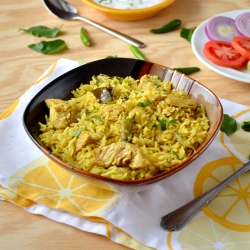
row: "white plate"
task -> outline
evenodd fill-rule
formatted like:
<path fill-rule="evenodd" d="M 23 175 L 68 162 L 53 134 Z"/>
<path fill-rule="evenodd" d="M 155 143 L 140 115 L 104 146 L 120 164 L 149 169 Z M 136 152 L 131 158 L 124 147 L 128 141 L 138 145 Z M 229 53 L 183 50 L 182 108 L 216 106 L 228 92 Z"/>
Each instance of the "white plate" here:
<path fill-rule="evenodd" d="M 197 58 L 205 65 L 212 70 L 222 75 L 235 80 L 243 82 L 250 83 L 250 71 L 245 68 L 247 67 L 237 70 L 234 69 L 218 66 L 207 59 L 205 57 L 203 54 L 203 50 L 205 43 L 209 41 L 204 31 L 206 23 L 212 18 L 210 18 L 199 25 L 195 30 L 193 34 L 191 43 L 193 51 Z M 244 12 L 250 11 L 250 9 L 246 10 L 239 10 L 228 12 L 223 13 L 216 16 L 225 16 L 230 17 L 234 19 L 240 14 Z"/>

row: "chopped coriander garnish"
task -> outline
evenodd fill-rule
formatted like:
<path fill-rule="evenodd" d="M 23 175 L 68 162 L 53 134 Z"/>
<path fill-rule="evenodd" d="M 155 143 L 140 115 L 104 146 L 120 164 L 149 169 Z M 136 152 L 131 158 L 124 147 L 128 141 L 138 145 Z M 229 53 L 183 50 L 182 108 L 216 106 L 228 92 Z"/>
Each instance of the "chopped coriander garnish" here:
<path fill-rule="evenodd" d="M 159 82 L 155 82 L 153 83 L 156 87 L 157 88 L 161 87 L 161 83 L 160 85 Z"/>
<path fill-rule="evenodd" d="M 178 155 L 177 152 L 173 151 L 171 153 L 176 156 L 177 159 L 180 160 L 181 160 Z"/>
<path fill-rule="evenodd" d="M 168 121 L 165 119 L 161 119 L 163 120 L 159 120 L 159 123 L 162 131 L 164 131 L 172 124 L 177 124 L 178 122 L 178 120 L 174 119 Z"/>
<path fill-rule="evenodd" d="M 151 125 L 150 128 L 157 128 L 159 126 L 155 123 Z"/>
<path fill-rule="evenodd" d="M 172 124 L 177 124 L 178 122 L 178 120 L 177 119 L 173 119 L 169 121 L 168 122 L 168 126 Z"/>
<path fill-rule="evenodd" d="M 161 119 L 163 120 L 159 120 L 159 123 L 162 131 L 165 131 L 167 128 L 167 120 L 165 119 Z"/>
<path fill-rule="evenodd" d="M 94 118 L 100 121 L 101 121 L 105 118 L 101 117 L 96 117 L 98 118 Z"/>
<path fill-rule="evenodd" d="M 115 79 L 118 79 L 119 83 L 122 84 L 124 79 L 123 77 L 116 76 L 112 77 Z"/>
<path fill-rule="evenodd" d="M 86 108 L 85 111 L 85 112 L 87 116 L 93 113 L 96 108 L 95 105 L 92 111 Z"/>
<path fill-rule="evenodd" d="M 150 105 L 152 103 L 148 100 L 144 102 L 139 102 L 138 101 L 137 106 L 141 107 L 145 107 Z"/>
<path fill-rule="evenodd" d="M 76 137 L 80 135 L 83 129 L 84 128 L 79 128 L 81 129 L 76 130 L 71 133 L 71 137 L 72 136 Z"/>

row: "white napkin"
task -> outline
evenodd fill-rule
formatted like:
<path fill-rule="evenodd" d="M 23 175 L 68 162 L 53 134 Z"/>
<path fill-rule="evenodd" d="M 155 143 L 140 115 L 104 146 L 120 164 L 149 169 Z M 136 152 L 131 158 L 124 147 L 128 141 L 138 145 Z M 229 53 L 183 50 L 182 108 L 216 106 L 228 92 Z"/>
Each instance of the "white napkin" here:
<path fill-rule="evenodd" d="M 250 249 L 250 221 L 249 210 L 250 196 L 249 173 L 245 173 L 221 192 L 180 231 L 164 231 L 160 226 L 161 217 L 183 205 L 212 187 L 224 179 L 247 161 L 250 150 L 250 133 L 239 128 L 236 133 L 228 137 L 223 133 L 219 132 L 214 141 L 206 151 L 188 167 L 167 178 L 158 185 L 148 190 L 137 193 L 123 194 L 92 186 L 84 181 L 80 176 L 65 169 L 55 164 L 40 152 L 27 135 L 22 124 L 23 111 L 30 100 L 38 91 L 56 77 L 78 66 L 77 62 L 65 59 L 60 59 L 51 66 L 24 95 L 19 98 L 13 105 L 0 116 L 0 200 L 7 200 L 21 207 L 31 213 L 43 215 L 53 220 L 73 226 L 82 230 L 103 235 L 115 242 L 134 249 L 240 249 Z M 250 108 L 245 106 L 227 101 L 221 100 L 225 113 L 234 116 L 239 124 L 244 120 L 250 121 Z"/>

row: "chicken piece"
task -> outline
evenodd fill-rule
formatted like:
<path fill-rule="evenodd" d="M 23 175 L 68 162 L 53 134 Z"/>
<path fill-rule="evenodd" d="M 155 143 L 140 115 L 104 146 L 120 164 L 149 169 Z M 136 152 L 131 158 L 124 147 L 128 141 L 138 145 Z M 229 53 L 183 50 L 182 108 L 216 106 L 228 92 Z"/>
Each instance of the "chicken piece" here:
<path fill-rule="evenodd" d="M 63 129 L 76 120 L 74 112 L 70 106 L 67 102 L 59 99 L 46 99 L 45 102 L 50 111 L 49 112 L 50 121 L 55 129 Z"/>
<path fill-rule="evenodd" d="M 187 108 L 196 109 L 197 105 L 196 101 L 192 99 L 187 98 L 183 98 L 172 94 L 169 94 L 166 99 L 166 103 L 172 106 L 182 107 L 183 108 Z"/>
<path fill-rule="evenodd" d="M 123 93 L 122 88 L 120 87 L 116 87 L 113 92 L 113 97 L 114 99 L 118 99 Z"/>
<path fill-rule="evenodd" d="M 139 86 L 140 89 L 144 89 L 153 84 L 153 85 L 157 86 L 156 85 L 161 83 L 161 81 L 158 76 L 147 74 L 143 75 L 140 79 Z"/>
<path fill-rule="evenodd" d="M 66 102 L 60 99 L 46 99 L 45 102 L 48 108 L 53 107 L 51 106 L 64 103 Z"/>
<path fill-rule="evenodd" d="M 110 145 L 98 148 L 96 148 L 93 152 L 94 160 L 97 165 L 107 168 L 113 165 L 120 166 L 128 166 L 132 168 L 132 169 L 136 169 L 146 167 L 150 164 L 148 160 L 145 157 L 140 149 L 134 145 L 130 143 L 122 142 L 116 142 L 118 143 L 113 143 Z"/>
<path fill-rule="evenodd" d="M 123 106 L 120 104 L 110 104 L 112 105 L 107 105 L 99 111 L 99 113 L 101 116 L 105 116 L 107 112 L 108 114 L 109 112 L 109 120 L 114 121 L 116 121 L 118 118 L 121 112 L 123 112 L 125 110 Z"/>
<path fill-rule="evenodd" d="M 124 102 L 128 100 L 129 98 L 130 93 L 129 90 L 127 90 L 121 86 L 117 86 L 119 87 L 114 88 L 113 93 L 113 99 L 115 100 L 120 99 Z"/>
<path fill-rule="evenodd" d="M 144 75 L 140 78 L 139 87 L 143 88 L 143 87 L 147 86 L 150 81 L 150 75 Z"/>
<path fill-rule="evenodd" d="M 82 132 L 81 133 L 77 138 L 75 144 L 76 152 L 78 152 L 84 147 L 89 144 L 94 143 L 96 140 L 89 135 L 88 133 Z"/>

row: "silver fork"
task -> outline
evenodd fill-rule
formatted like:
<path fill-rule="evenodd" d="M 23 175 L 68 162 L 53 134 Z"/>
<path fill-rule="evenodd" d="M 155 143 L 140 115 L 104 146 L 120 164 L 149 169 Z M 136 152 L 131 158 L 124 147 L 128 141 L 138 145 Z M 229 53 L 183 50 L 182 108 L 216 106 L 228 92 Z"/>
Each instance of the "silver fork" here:
<path fill-rule="evenodd" d="M 230 183 L 242 174 L 247 171 L 250 170 L 250 161 L 249 161 L 234 173 L 223 181 L 217 185 L 200 196 L 192 200 L 188 203 L 181 207 L 162 217 L 161 220 L 160 225 L 163 229 L 170 230 L 175 230 L 175 231 L 179 230 L 187 224 L 194 216 L 196 214 L 206 205 L 223 189 Z M 250 156 L 249 155 L 249 160 L 250 160 Z"/>

